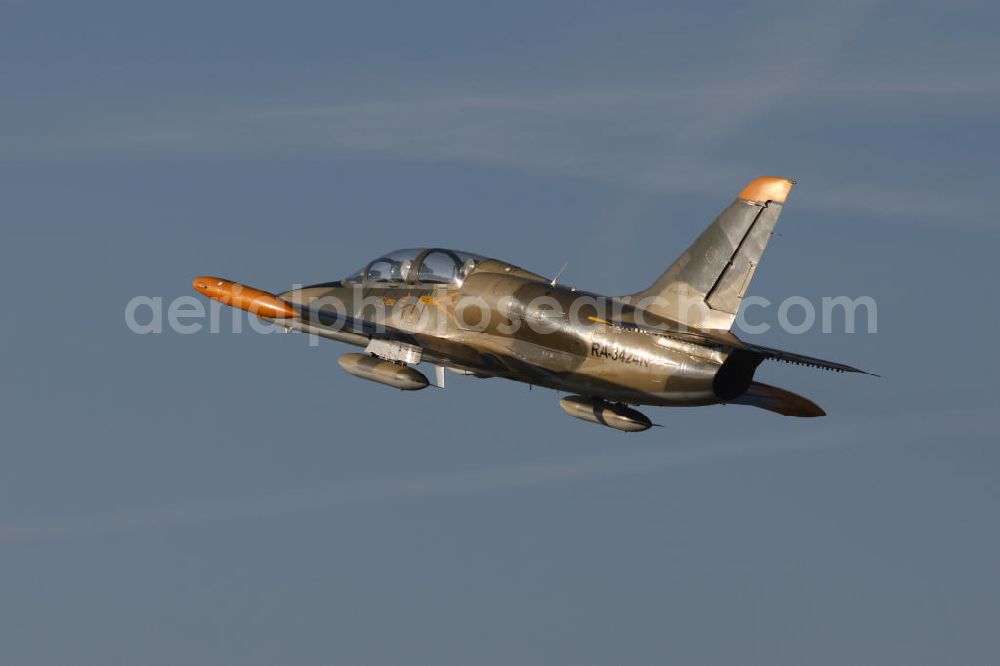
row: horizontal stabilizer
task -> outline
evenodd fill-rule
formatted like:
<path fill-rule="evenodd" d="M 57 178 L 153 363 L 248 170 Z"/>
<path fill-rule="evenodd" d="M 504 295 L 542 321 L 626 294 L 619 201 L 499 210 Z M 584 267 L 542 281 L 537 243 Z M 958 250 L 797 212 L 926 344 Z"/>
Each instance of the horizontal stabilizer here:
<path fill-rule="evenodd" d="M 735 400 L 731 400 L 729 404 L 741 404 L 754 406 L 787 416 L 808 417 L 824 416 L 826 413 L 817 405 L 808 399 L 801 396 L 780 388 L 756 382 L 753 382 L 744 394 Z"/>
<path fill-rule="evenodd" d="M 766 359 L 839 372 L 860 373 L 879 377 L 874 373 L 868 372 L 849 365 L 798 354 L 761 346 L 744 343 L 744 349 L 763 355 Z"/>

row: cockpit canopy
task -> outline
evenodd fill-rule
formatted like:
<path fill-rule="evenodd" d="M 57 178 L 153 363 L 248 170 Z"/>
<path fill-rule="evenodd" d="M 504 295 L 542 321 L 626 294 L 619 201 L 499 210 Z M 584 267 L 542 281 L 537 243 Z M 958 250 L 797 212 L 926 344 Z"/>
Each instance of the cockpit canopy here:
<path fill-rule="evenodd" d="M 419 248 L 400 250 L 378 257 L 344 281 L 349 283 L 370 285 L 377 284 L 401 284 L 460 285 L 465 278 L 485 258 L 471 253 L 441 248 Z"/>

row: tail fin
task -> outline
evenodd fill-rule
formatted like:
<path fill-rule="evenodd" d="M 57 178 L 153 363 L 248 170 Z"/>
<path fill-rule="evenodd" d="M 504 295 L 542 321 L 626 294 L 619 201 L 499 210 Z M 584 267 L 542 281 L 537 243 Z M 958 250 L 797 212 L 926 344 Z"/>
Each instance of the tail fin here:
<path fill-rule="evenodd" d="M 768 242 L 786 199 L 795 181 L 773 177 L 760 177 L 751 182 L 738 197 L 650 287 L 629 297 L 630 304 L 691 327 L 705 329 L 731 329 L 741 301 Z"/>

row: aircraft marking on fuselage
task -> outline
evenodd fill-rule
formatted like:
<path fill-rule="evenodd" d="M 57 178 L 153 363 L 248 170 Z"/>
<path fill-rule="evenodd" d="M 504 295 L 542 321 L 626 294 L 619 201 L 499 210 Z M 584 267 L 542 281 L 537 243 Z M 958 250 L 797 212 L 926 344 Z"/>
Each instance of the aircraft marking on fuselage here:
<path fill-rule="evenodd" d="M 625 364 L 635 364 L 644 367 L 650 367 L 650 360 L 643 355 L 636 353 L 618 345 L 593 342 L 590 349 L 590 356 L 597 358 L 607 359 Z"/>

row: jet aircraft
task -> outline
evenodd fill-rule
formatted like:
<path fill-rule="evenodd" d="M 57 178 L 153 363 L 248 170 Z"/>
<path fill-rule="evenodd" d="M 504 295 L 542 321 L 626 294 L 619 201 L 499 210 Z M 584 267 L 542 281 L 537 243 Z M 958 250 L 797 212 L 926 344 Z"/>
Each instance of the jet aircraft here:
<path fill-rule="evenodd" d="M 347 373 L 403 390 L 418 390 L 432 384 L 415 366 L 423 361 L 436 367 L 434 385 L 443 387 L 445 370 L 481 378 L 499 377 L 566 392 L 559 405 L 571 416 L 623 431 L 643 431 L 652 425 L 649 418 L 629 405 L 669 406 L 750 405 L 788 416 L 812 417 L 826 414 L 816 403 L 786 390 L 754 381 L 755 369 L 767 359 L 841 372 L 864 372 L 854 367 L 744 342 L 729 330 L 794 182 L 785 178 L 763 177 L 753 180 L 675 262 L 649 288 L 633 294 L 609 297 L 578 290 L 499 259 L 438 247 L 402 250 L 379 256 L 345 279 L 298 288 L 277 295 L 217 277 L 197 277 L 192 284 L 199 293 L 287 328 L 365 348 L 363 353 L 345 353 L 338 362 Z"/>

